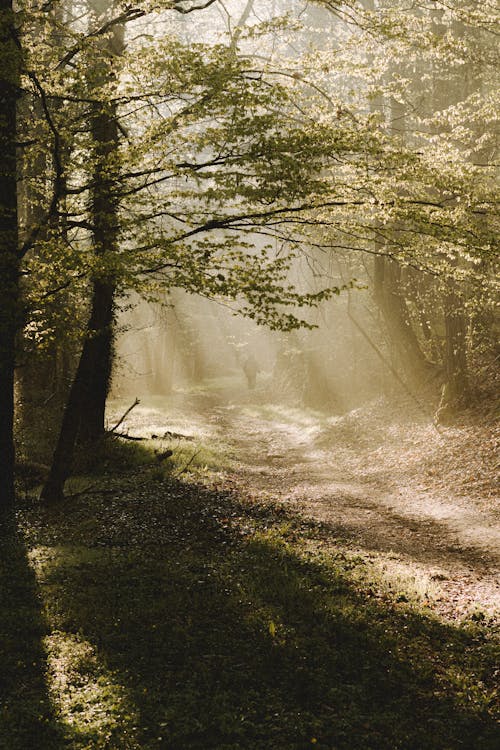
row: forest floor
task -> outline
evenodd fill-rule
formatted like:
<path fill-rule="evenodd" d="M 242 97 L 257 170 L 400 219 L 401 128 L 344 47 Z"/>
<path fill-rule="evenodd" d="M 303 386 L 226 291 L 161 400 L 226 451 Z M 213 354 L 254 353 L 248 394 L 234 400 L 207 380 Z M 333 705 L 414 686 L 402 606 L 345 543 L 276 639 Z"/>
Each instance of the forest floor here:
<path fill-rule="evenodd" d="M 388 403 L 384 398 L 342 415 L 330 415 L 309 409 L 270 403 L 264 387 L 248 393 L 230 385 L 224 390 L 202 391 L 171 403 L 164 412 L 161 402 L 153 400 L 131 412 L 126 424 L 132 434 L 160 438 L 157 451 L 167 447 L 188 456 L 190 443 L 174 438 L 186 433 L 194 442 L 193 452 L 195 466 L 217 469 L 220 462 L 223 470 L 214 475 L 217 486 L 242 492 L 251 499 L 276 501 L 295 513 L 323 524 L 322 547 L 332 545 L 364 555 L 388 581 L 392 579 L 429 602 L 439 614 L 455 619 L 473 614 L 478 617 L 500 613 L 500 424 L 468 413 L 452 426 L 436 426 L 408 398 Z"/>
<path fill-rule="evenodd" d="M 35 488 L 21 492 L 16 527 L 0 529 L 0 750 L 335 750 L 496 750 L 500 746 L 498 600 L 494 463 L 498 436 L 492 423 L 469 415 L 462 423 L 438 431 L 403 401 L 388 411 L 382 400 L 341 416 L 273 403 L 263 388 L 250 393 L 221 383 L 205 389 L 143 400 L 118 428 L 141 441 L 111 439 L 93 460 L 91 473 L 83 457 L 79 475 L 69 480 L 65 504 L 45 509 L 37 503 Z M 109 405 L 111 426 L 130 404 L 119 399 Z"/>

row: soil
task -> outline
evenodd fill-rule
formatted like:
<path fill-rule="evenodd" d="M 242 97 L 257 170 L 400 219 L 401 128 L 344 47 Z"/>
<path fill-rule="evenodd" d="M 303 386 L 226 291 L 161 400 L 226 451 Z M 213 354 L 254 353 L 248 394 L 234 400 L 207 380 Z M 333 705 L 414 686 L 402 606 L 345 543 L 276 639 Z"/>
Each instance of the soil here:
<path fill-rule="evenodd" d="M 232 457 L 231 467 L 216 478 L 219 485 L 237 490 L 256 500 L 272 499 L 321 524 L 320 544 L 327 549 L 340 547 L 361 555 L 375 566 L 391 587 L 396 580 L 414 592 L 441 615 L 451 619 L 496 617 L 500 609 L 500 509 L 498 501 L 498 450 L 500 435 L 498 424 L 469 414 L 453 426 L 437 428 L 410 404 L 379 401 L 341 415 L 328 415 L 287 405 L 269 404 L 263 390 L 250 393 L 231 392 L 197 396 L 167 409 L 138 407 L 128 418 L 127 425 L 133 435 L 172 430 L 185 435 L 192 426 L 206 439 L 223 439 Z"/>

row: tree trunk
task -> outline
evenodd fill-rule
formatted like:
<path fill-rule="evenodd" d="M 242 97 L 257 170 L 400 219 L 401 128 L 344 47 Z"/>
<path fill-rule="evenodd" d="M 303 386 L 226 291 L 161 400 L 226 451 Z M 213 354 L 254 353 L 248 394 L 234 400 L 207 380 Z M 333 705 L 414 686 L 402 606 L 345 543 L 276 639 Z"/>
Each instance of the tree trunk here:
<path fill-rule="evenodd" d="M 97 105 L 93 115 L 91 125 L 96 161 L 93 178 L 92 214 L 94 251 L 97 256 L 114 253 L 118 250 L 119 199 L 118 195 L 119 173 L 117 158 L 119 139 L 116 103 Z M 84 400 L 80 426 L 80 436 L 83 442 L 93 443 L 102 437 L 105 431 L 105 408 L 110 386 L 113 354 L 113 333 L 115 284 L 112 271 L 93 280 L 93 308 L 100 311 L 100 327 L 93 336 L 94 344 L 89 349 L 89 354 L 92 358 L 90 380 L 84 391 Z M 124 29 L 122 25 L 114 26 L 112 35 L 106 42 L 98 76 L 101 82 L 105 83 L 114 78 L 113 59 L 124 51 Z"/>
<path fill-rule="evenodd" d="M 113 346 L 114 302 L 116 285 L 113 271 L 102 271 L 93 279 L 91 308 L 86 337 L 63 417 L 62 423 L 48 479 L 41 493 L 41 500 L 48 502 L 59 502 L 63 497 L 64 484 L 70 472 L 77 438 L 84 443 L 96 443 L 105 433 L 104 415 L 111 374 Z M 119 140 L 116 105 L 102 102 L 95 106 L 91 122 L 95 162 L 92 200 L 93 248 L 95 255 L 99 257 L 116 252 L 118 243 L 118 178 L 117 152 Z M 124 37 L 123 25 L 114 26 L 112 36 L 105 41 L 102 58 L 96 62 L 98 82 L 104 84 L 113 78 L 113 58 L 123 51 Z"/>
<path fill-rule="evenodd" d="M 48 503 L 57 502 L 63 498 L 64 483 L 70 473 L 76 440 L 82 428 L 83 412 L 91 400 L 88 396 L 90 390 L 95 387 L 95 367 L 102 364 L 102 353 L 106 351 L 109 338 L 107 322 L 112 322 L 114 287 L 106 291 L 102 290 L 93 298 L 93 304 L 86 338 L 64 412 L 61 427 L 48 478 L 42 490 L 40 499 Z M 95 419 L 99 423 L 100 414 L 96 414 Z M 89 419 L 89 426 L 93 422 Z"/>
<path fill-rule="evenodd" d="M 16 113 L 16 102 L 18 97 L 19 51 L 16 40 L 16 34 L 11 0 L 0 0 L 0 150 L 2 163 L 0 170 L 0 378 L 0 511 L 8 509 L 14 503 L 14 471 L 15 461 L 14 438 L 14 391 L 15 339 L 20 320 L 17 194 Z"/>
<path fill-rule="evenodd" d="M 449 407 L 453 409 L 464 404 L 468 394 L 467 356 L 466 351 L 466 323 L 460 299 L 456 291 L 454 282 L 450 280 L 448 289 L 445 296 L 444 316 L 446 336 L 445 358 L 447 386 L 446 402 Z"/>
<path fill-rule="evenodd" d="M 99 328 L 88 331 L 91 337 L 85 350 L 85 356 L 89 359 L 88 370 L 89 375 L 84 384 L 82 411 L 80 418 L 79 438 L 82 443 L 93 444 L 103 437 L 105 430 L 105 407 L 110 385 L 113 349 L 114 306 L 115 286 L 113 282 L 102 282 L 96 280 L 93 285 L 93 308 L 99 321 Z"/>

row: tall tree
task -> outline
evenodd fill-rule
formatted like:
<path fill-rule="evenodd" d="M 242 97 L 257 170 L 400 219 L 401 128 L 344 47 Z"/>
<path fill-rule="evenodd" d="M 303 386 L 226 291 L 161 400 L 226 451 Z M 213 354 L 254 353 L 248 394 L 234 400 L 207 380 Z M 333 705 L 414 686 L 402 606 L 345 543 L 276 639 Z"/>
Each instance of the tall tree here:
<path fill-rule="evenodd" d="M 0 310 L 0 510 L 7 507 L 14 502 L 14 466 L 15 460 L 13 431 L 14 419 L 14 393 L 15 337 L 20 324 L 18 225 L 17 204 L 17 177 L 18 171 L 16 145 L 16 110 L 19 93 L 20 58 L 21 54 L 13 7 L 11 0 L 0 0 L 0 152 L 2 156 L 2 166 L 0 170 L 0 297 L 1 301 Z"/>
<path fill-rule="evenodd" d="M 104 434 L 104 416 L 111 374 L 113 338 L 113 328 L 116 282 L 112 262 L 98 265 L 91 281 L 91 294 L 90 313 L 82 349 L 63 415 L 62 422 L 48 478 L 42 490 L 41 499 L 54 501 L 62 498 L 64 483 L 71 469 L 71 463 L 77 438 L 87 444 L 96 443 Z M 119 223 L 117 186 L 119 178 L 118 161 L 119 132 L 116 100 L 104 101 L 98 97 L 90 112 L 90 130 L 92 138 L 92 150 L 91 161 L 94 166 L 91 178 L 91 203 L 90 214 L 93 250 L 97 259 L 112 257 L 118 250 Z M 110 31 L 94 48 L 98 56 L 93 58 L 92 69 L 88 71 L 90 91 L 100 91 L 105 87 L 111 87 L 117 76 L 115 61 L 122 54 L 124 47 L 124 24 L 118 22 L 112 24 Z M 93 2 L 91 19 L 100 26 L 114 18 L 113 7 L 107 3 Z"/>
<path fill-rule="evenodd" d="M 91 102 L 91 173 L 79 192 L 87 194 L 90 207 L 88 223 L 94 249 L 91 310 L 83 348 L 65 412 L 48 480 L 41 494 L 45 501 L 60 499 L 78 435 L 92 442 L 104 432 L 104 411 L 111 365 L 113 310 L 116 284 L 122 288 L 139 276 L 152 278 L 169 287 L 179 286 L 190 291 L 247 298 L 247 314 L 283 325 L 296 325 L 296 317 L 278 312 L 277 305 L 314 304 L 322 295 L 299 295 L 286 282 L 290 261 L 285 257 L 268 260 L 268 252 L 254 253 L 247 242 L 237 239 L 235 233 L 259 231 L 266 222 L 279 222 L 289 200 L 309 205 L 320 184 L 314 175 L 322 161 L 321 127 L 311 134 L 286 125 L 286 119 L 271 112 L 277 97 L 287 100 L 286 92 L 275 85 L 271 90 L 235 54 L 235 38 L 226 46 L 179 43 L 174 36 L 158 40 L 158 49 L 133 49 L 132 63 L 141 67 L 127 69 L 131 80 L 140 82 L 127 96 L 115 90 L 116 74 L 112 64 L 123 51 L 123 27 L 120 16 L 97 17 L 95 27 L 107 30 L 88 46 L 93 55 L 92 76 L 82 100 Z M 313 163 L 298 164 L 290 175 L 290 150 L 309 150 Z M 132 145 L 118 156 L 119 129 L 135 134 L 127 138 Z M 132 112 L 119 123 L 118 101 L 126 112 L 126 102 Z M 264 169 L 272 180 L 264 196 Z M 172 202 L 181 199 L 180 211 L 172 208 Z M 127 228 L 120 244 L 117 237 Z M 244 107 L 254 114 L 253 121 Z M 118 167 L 119 158 L 126 166 Z"/>
<path fill-rule="evenodd" d="M 88 371 L 91 379 L 83 385 L 84 390 L 82 410 L 75 418 L 80 420 L 80 437 L 83 442 L 92 444 L 104 435 L 105 427 L 105 407 L 110 384 L 112 361 L 114 309 L 116 287 L 115 274 L 112 268 L 106 269 L 105 265 L 92 280 L 91 313 L 87 335 L 81 359 L 89 359 Z M 92 176 L 91 221 L 93 228 L 93 247 L 96 257 L 112 257 L 117 253 L 119 241 L 119 147 L 119 126 L 116 100 L 112 98 L 94 105 L 91 120 L 94 171 Z M 93 75 L 98 89 L 104 86 L 111 90 L 117 78 L 116 62 L 123 52 L 125 29 L 123 24 L 117 22 L 101 44 L 102 58 L 93 64 Z M 98 22 L 104 22 L 107 16 L 112 16 L 113 5 L 94 3 Z"/>

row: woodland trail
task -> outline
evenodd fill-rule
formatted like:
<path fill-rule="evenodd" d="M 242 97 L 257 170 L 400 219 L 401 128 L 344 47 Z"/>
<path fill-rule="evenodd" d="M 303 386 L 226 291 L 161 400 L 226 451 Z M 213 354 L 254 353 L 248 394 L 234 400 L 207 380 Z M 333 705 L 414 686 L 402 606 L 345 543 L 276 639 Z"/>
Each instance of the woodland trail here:
<path fill-rule="evenodd" d="M 321 547 L 343 549 L 363 556 L 391 586 L 398 584 L 425 600 L 434 610 L 451 619 L 471 615 L 480 619 L 500 610 L 500 509 L 495 491 L 494 458 L 498 444 L 498 429 L 471 424 L 437 431 L 426 419 L 408 413 L 408 407 L 388 418 L 383 403 L 336 417 L 266 402 L 265 393 L 245 394 L 239 392 L 192 399 L 166 411 L 161 408 L 138 407 L 126 423 L 131 432 L 145 435 L 164 430 L 185 434 L 193 431 L 210 443 L 222 441 L 230 457 L 230 466 L 217 474 L 217 484 L 258 500 L 271 500 L 321 524 Z"/>

